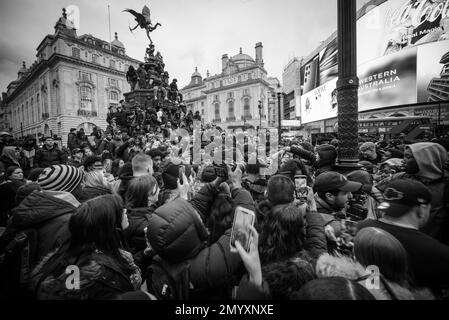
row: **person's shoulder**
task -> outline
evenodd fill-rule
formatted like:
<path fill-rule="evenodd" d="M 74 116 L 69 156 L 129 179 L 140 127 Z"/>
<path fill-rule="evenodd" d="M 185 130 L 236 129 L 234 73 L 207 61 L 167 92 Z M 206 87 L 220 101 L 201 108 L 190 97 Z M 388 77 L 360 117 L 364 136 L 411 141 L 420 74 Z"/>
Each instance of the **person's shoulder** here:
<path fill-rule="evenodd" d="M 377 220 L 370 219 L 366 219 L 357 223 L 356 227 L 358 231 L 364 228 L 371 227 L 381 228 L 385 225 L 384 224 Z"/>

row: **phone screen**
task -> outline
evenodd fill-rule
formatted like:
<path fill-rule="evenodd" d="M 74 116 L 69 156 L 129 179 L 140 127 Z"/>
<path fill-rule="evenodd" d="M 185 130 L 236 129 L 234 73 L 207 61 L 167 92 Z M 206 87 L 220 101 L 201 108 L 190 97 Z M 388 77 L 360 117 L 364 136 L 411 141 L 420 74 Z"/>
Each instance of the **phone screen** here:
<path fill-rule="evenodd" d="M 248 253 L 251 241 L 250 231 L 249 226 L 254 226 L 255 215 L 253 211 L 241 207 L 237 207 L 236 209 L 231 235 L 230 244 L 231 252 L 237 252 L 235 245 L 236 240 L 240 242 L 240 243 Z"/>
<path fill-rule="evenodd" d="M 215 175 L 218 177 L 226 179 L 228 178 L 228 175 L 227 168 L 223 166 L 215 166 Z"/>
<path fill-rule="evenodd" d="M 307 177 L 302 175 L 297 175 L 299 176 L 295 176 L 295 189 L 297 197 L 298 198 L 307 198 L 308 193 L 307 182 Z"/>

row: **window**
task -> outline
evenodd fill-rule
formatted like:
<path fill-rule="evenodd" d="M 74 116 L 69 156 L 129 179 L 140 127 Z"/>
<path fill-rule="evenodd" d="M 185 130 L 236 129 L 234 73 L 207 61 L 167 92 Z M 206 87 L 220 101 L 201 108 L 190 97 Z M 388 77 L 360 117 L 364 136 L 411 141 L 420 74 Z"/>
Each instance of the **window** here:
<path fill-rule="evenodd" d="M 228 110 L 229 118 L 234 118 L 234 103 L 233 101 L 229 101 L 228 106 Z"/>
<path fill-rule="evenodd" d="M 242 78 L 239 74 L 238 78 L 238 82 L 241 82 Z"/>
<path fill-rule="evenodd" d="M 80 57 L 80 51 L 79 49 L 74 47 L 73 49 L 72 47 L 72 56 L 79 59 Z"/>
<path fill-rule="evenodd" d="M 94 63 L 98 63 L 98 55 L 94 54 L 92 56 L 92 62 Z"/>
<path fill-rule="evenodd" d="M 37 114 L 37 115 L 38 120 L 41 116 L 41 110 L 40 105 L 39 94 L 37 94 L 36 98 Z"/>
<path fill-rule="evenodd" d="M 220 87 L 224 86 L 223 85 L 223 80 L 220 80 Z"/>
<path fill-rule="evenodd" d="M 201 107 L 204 107 L 204 101 L 201 102 Z"/>
<path fill-rule="evenodd" d="M 88 53 L 89 52 L 85 51 L 85 58 L 88 58 Z"/>
<path fill-rule="evenodd" d="M 248 89 L 244 89 L 243 91 L 243 95 L 249 95 L 249 90 Z"/>
<path fill-rule="evenodd" d="M 118 87 L 118 81 L 117 79 L 113 79 L 109 78 L 108 81 L 109 85 L 111 86 Z"/>
<path fill-rule="evenodd" d="M 251 80 L 252 79 L 252 75 L 250 72 L 248 75 L 248 80 Z"/>
<path fill-rule="evenodd" d="M 245 98 L 244 101 L 244 117 L 249 117 L 250 115 L 250 103 L 249 98 Z"/>
<path fill-rule="evenodd" d="M 119 100 L 119 96 L 118 92 L 114 91 L 110 91 L 109 94 L 109 99 L 114 101 L 118 101 Z"/>
<path fill-rule="evenodd" d="M 218 101 L 219 97 L 218 99 L 218 95 L 215 95 L 214 98 L 215 101 Z"/>
<path fill-rule="evenodd" d="M 106 58 L 103 58 L 103 63 L 106 64 Z"/>
<path fill-rule="evenodd" d="M 34 120 L 34 101 L 32 97 L 30 101 L 31 117 L 31 121 L 33 124 Z"/>
<path fill-rule="evenodd" d="M 92 81 L 92 75 L 90 73 L 84 72 L 79 71 L 79 79 L 85 81 Z"/>
<path fill-rule="evenodd" d="M 220 110 L 219 105 L 217 102 L 214 106 L 215 110 L 215 120 L 220 120 Z"/>
<path fill-rule="evenodd" d="M 81 109 L 84 110 L 92 110 L 92 90 L 91 88 L 86 86 L 82 86 L 80 89 L 81 103 Z"/>
<path fill-rule="evenodd" d="M 233 92 L 229 92 L 228 94 L 228 98 L 233 98 L 234 97 Z"/>
<path fill-rule="evenodd" d="M 204 109 L 203 110 L 202 108 L 201 113 L 204 117 Z"/>
<path fill-rule="evenodd" d="M 114 60 L 110 60 L 110 68 L 114 68 L 115 70 L 115 61 Z"/>

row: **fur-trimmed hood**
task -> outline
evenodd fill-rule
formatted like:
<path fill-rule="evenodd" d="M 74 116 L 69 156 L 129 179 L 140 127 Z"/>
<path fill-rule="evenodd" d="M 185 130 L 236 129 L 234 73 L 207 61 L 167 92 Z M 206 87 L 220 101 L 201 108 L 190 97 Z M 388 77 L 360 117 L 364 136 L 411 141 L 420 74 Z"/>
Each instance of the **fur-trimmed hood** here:
<path fill-rule="evenodd" d="M 42 300 L 103 300 L 114 299 L 120 294 L 139 289 L 142 281 L 140 271 L 133 261 L 131 254 L 125 251 L 121 250 L 123 257 L 127 260 L 134 271 L 130 276 L 127 276 L 111 258 L 99 251 L 96 251 L 92 254 L 68 261 L 62 261 L 57 251 L 48 254 L 38 265 L 33 272 L 31 286 L 37 294 L 37 299 Z M 56 260 L 59 266 L 39 283 L 49 264 L 53 264 Z M 79 271 L 79 286 L 77 288 L 76 277 Z M 36 291 L 36 286 L 39 286 Z"/>

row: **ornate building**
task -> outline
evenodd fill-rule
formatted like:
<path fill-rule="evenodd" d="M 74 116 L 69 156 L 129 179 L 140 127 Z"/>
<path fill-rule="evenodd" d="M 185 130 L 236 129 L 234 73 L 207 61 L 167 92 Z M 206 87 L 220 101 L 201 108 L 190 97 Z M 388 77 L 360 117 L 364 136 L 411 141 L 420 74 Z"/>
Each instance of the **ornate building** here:
<path fill-rule="evenodd" d="M 51 134 L 62 137 L 64 145 L 71 128 L 84 128 L 87 133 L 95 126 L 106 127 L 106 116 L 109 106 L 118 105 L 124 92 L 128 92 L 130 88 L 126 80 L 126 72 L 131 64 L 136 68 L 140 62 L 127 56 L 123 43 L 119 41 L 115 32 L 115 39 L 111 44 L 87 34 L 78 37 L 72 22 L 68 20 L 64 8 L 63 15 L 57 21 L 54 34 L 46 36 L 37 47 L 37 60 L 27 69 L 24 61 L 17 78 L 8 85 L 5 99 L 7 116 L 9 120 L 13 135 L 17 137 L 28 134 L 43 135 L 47 136 Z"/>
<path fill-rule="evenodd" d="M 240 53 L 230 58 L 227 53 L 222 56 L 222 73 L 211 77 L 207 71 L 207 76 L 204 80 L 196 68 L 191 78 L 191 82 L 181 90 L 188 109 L 194 112 L 199 111 L 205 124 L 210 123 L 215 123 L 222 128 L 236 128 L 250 125 L 256 128 L 261 124 L 263 129 L 269 127 L 274 120 L 270 118 L 277 115 L 276 101 L 272 94 L 280 83 L 276 78 L 267 78 L 267 72 L 264 68 L 262 43 L 258 42 L 255 48 L 255 60 L 240 49 Z"/>

